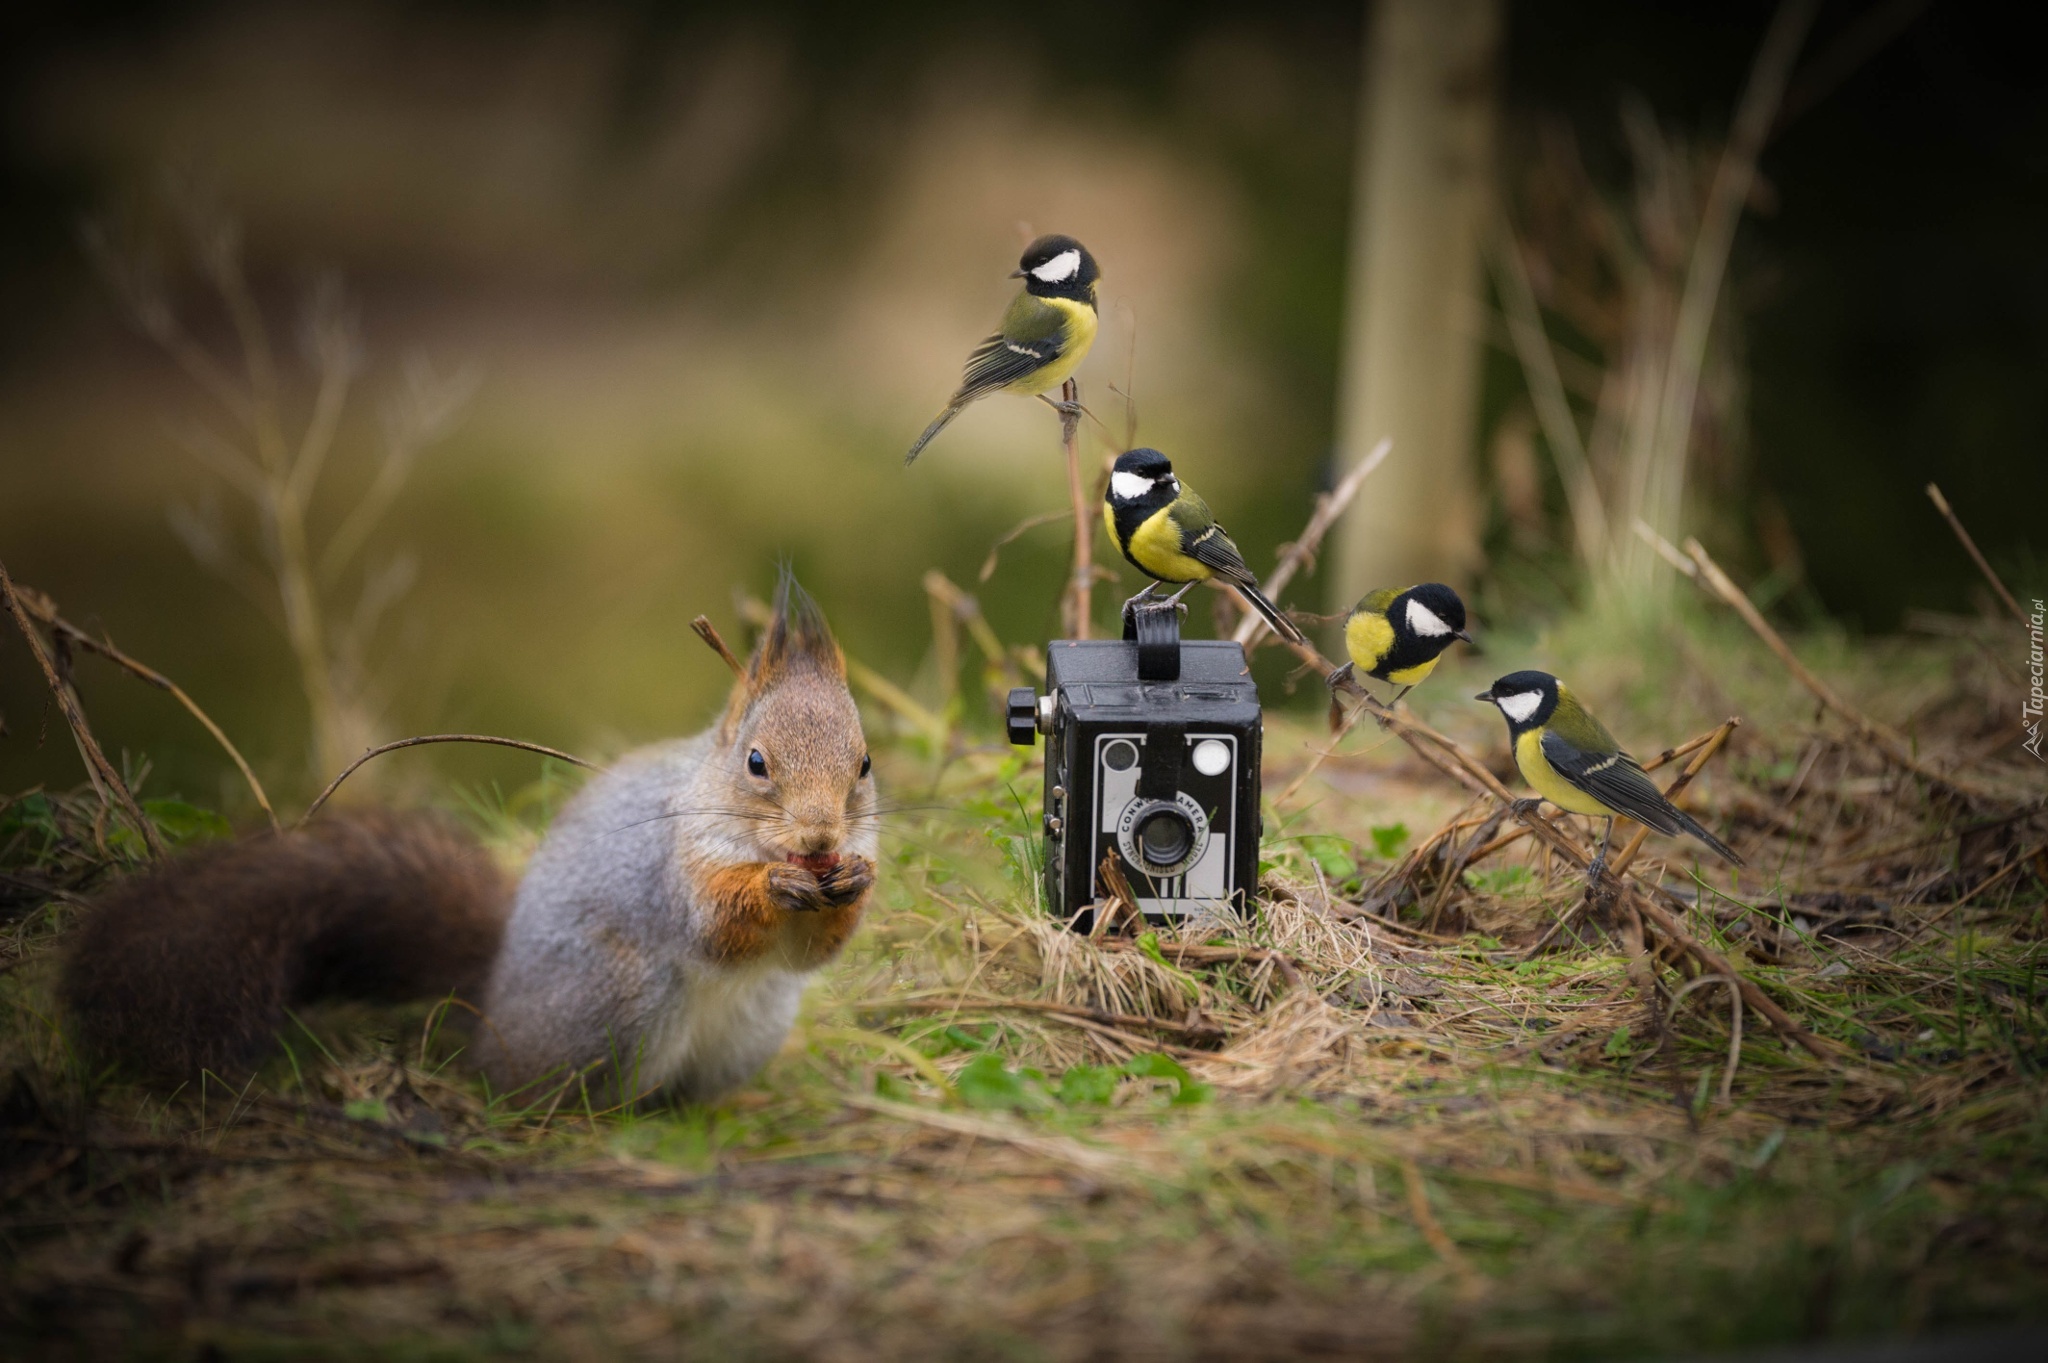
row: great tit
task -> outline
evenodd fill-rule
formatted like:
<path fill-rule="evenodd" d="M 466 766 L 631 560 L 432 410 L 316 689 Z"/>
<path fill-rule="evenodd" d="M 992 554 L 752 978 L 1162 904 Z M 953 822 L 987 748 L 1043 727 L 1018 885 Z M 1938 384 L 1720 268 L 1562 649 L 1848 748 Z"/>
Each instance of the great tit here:
<path fill-rule="evenodd" d="M 968 404 L 997 390 L 1041 397 L 1062 385 L 1074 372 L 1095 340 L 1098 323 L 1096 286 L 1100 274 L 1096 261 L 1079 242 L 1065 235 L 1048 235 L 1031 242 L 1011 277 L 1024 279 L 1023 287 L 1004 314 L 999 328 L 970 353 L 959 389 L 911 447 L 905 458 L 906 466 Z"/>
<path fill-rule="evenodd" d="M 1104 501 L 1104 523 L 1126 560 L 1155 581 L 1125 605 L 1151 598 L 1158 583 L 1184 584 L 1168 601 L 1177 602 L 1194 584 L 1218 578 L 1236 588 L 1283 639 L 1303 643 L 1304 635 L 1259 589 L 1253 574 L 1202 498 L 1177 478 L 1167 457 L 1156 449 L 1138 448 L 1120 454 L 1114 464 Z"/>
<path fill-rule="evenodd" d="M 1495 703 L 1506 719 L 1518 769 L 1540 796 L 1566 811 L 1608 819 L 1607 832 L 1588 877 L 1597 884 L 1613 838 L 1613 818 L 1627 816 L 1662 834 L 1688 833 L 1735 866 L 1745 865 L 1741 857 L 1685 812 L 1671 804 L 1601 723 L 1553 675 L 1531 670 L 1505 675 L 1474 699 Z"/>
<path fill-rule="evenodd" d="M 1432 672 L 1440 656 L 1454 640 L 1470 641 L 1463 602 L 1451 588 L 1441 583 L 1423 583 L 1397 593 L 1390 589 L 1378 589 L 1363 597 L 1346 620 L 1344 638 L 1349 660 L 1327 678 L 1333 689 L 1361 673 L 1402 687 L 1392 700 L 1397 701 Z"/>

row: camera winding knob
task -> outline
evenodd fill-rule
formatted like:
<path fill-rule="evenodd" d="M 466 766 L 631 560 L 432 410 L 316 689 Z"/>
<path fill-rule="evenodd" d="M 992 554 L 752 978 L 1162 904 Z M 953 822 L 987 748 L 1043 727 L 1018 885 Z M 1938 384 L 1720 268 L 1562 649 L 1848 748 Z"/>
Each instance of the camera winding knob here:
<path fill-rule="evenodd" d="M 1019 746 L 1031 746 L 1039 729 L 1039 712 L 1038 699 L 1032 687 L 1018 687 L 1008 691 L 1006 707 L 1006 729 L 1009 743 Z"/>

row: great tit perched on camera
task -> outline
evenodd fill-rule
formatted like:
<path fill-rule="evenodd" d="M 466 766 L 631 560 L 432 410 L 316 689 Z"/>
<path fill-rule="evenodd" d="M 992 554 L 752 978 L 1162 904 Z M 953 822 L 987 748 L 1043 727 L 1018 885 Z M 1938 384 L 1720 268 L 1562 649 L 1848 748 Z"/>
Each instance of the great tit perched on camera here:
<path fill-rule="evenodd" d="M 1151 599 L 1158 583 L 1184 584 L 1168 601 L 1174 604 L 1195 584 L 1217 578 L 1236 588 L 1278 634 L 1291 642 L 1304 642 L 1303 634 L 1262 592 L 1239 551 L 1201 497 L 1177 478 L 1167 457 L 1156 449 L 1140 448 L 1125 451 L 1115 461 L 1104 500 L 1104 523 L 1125 558 L 1154 581 L 1128 603 Z"/>
<path fill-rule="evenodd" d="M 1539 795 L 1565 811 L 1606 818 L 1609 822 L 1600 852 L 1588 873 L 1596 884 L 1613 838 L 1613 819 L 1623 815 L 1663 834 L 1689 834 L 1735 866 L 1745 865 L 1741 857 L 1690 816 L 1668 801 L 1640 766 L 1555 676 L 1533 669 L 1505 675 L 1474 699 L 1495 703 L 1506 719 L 1518 769 Z"/>
<path fill-rule="evenodd" d="M 908 451 L 906 465 L 968 404 L 997 390 L 1042 397 L 1065 382 L 1075 371 L 1095 340 L 1098 323 L 1096 286 L 1100 274 L 1096 261 L 1079 242 L 1063 234 L 1038 237 L 1025 251 L 1011 277 L 1024 279 L 1024 285 L 1003 316 L 1000 327 L 970 353 L 959 389 Z"/>
<path fill-rule="evenodd" d="M 1401 686 L 1394 703 L 1430 674 L 1442 653 L 1455 641 L 1472 642 L 1467 630 L 1464 603 L 1449 586 L 1426 582 L 1400 592 L 1382 588 L 1364 596 L 1346 620 L 1344 638 L 1349 660 L 1327 678 L 1332 689 L 1360 674 Z"/>

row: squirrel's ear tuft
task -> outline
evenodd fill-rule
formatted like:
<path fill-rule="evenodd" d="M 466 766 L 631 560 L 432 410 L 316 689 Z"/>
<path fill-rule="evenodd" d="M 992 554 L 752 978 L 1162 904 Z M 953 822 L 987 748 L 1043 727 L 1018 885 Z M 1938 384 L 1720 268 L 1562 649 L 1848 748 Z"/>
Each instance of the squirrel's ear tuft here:
<path fill-rule="evenodd" d="M 781 574 L 772 615 L 748 663 L 744 686 L 751 696 L 758 696 L 795 672 L 816 671 L 843 683 L 846 673 L 844 659 L 821 610 L 785 567 Z"/>

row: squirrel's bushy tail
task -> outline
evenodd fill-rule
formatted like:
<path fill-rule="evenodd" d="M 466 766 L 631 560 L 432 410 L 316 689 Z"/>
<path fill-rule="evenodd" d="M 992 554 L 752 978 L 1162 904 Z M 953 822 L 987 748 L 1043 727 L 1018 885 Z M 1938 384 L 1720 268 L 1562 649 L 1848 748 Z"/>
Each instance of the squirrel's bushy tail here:
<path fill-rule="evenodd" d="M 115 885 L 98 897 L 72 935 L 61 974 L 60 995 L 76 1042 L 91 1057 L 116 1061 L 160 1079 L 188 1079 L 207 1069 L 224 1076 L 247 1072 L 269 1052 L 292 1004 L 325 996 L 401 999 L 480 991 L 498 946 L 510 900 L 510 883 L 482 847 L 444 818 L 426 813 L 365 812 L 329 817 L 306 829 L 196 849 Z"/>

